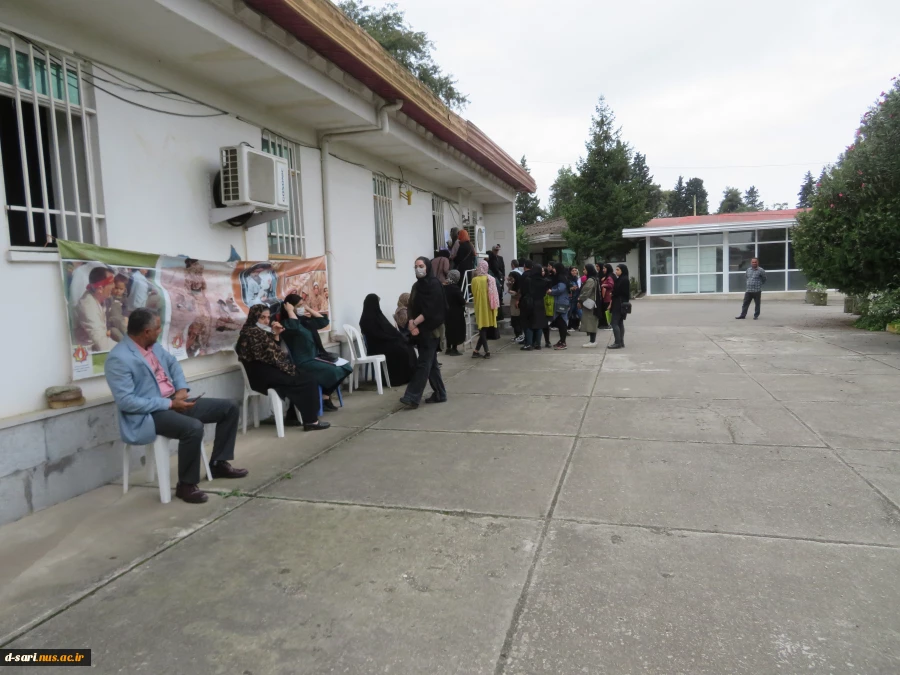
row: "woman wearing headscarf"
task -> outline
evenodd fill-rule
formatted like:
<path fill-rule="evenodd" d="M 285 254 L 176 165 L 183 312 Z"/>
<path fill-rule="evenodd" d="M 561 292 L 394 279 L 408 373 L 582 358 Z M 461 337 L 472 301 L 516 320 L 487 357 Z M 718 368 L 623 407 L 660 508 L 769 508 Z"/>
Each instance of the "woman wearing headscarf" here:
<path fill-rule="evenodd" d="M 298 317 L 297 307 L 301 302 L 301 297 L 297 294 L 290 294 L 285 299 L 283 305 L 284 316 L 282 322 L 284 329 L 280 336 L 282 342 L 287 345 L 293 362 L 299 369 L 313 376 L 318 386 L 322 388 L 323 410 L 334 411 L 338 409 L 331 400 L 331 395 L 353 371 L 349 364 L 337 365 L 321 356 L 326 352 L 317 331 L 328 326 L 330 321 L 318 311 L 309 306 L 299 309 L 302 318 Z"/>
<path fill-rule="evenodd" d="M 409 320 L 408 315 L 408 308 L 410 297 L 410 293 L 404 293 L 399 296 L 397 303 L 397 307 L 393 315 L 394 320 L 398 330 L 406 337 L 409 335 L 407 325 Z"/>
<path fill-rule="evenodd" d="M 432 261 L 432 269 L 435 276 L 440 283 L 444 284 L 447 280 L 447 275 L 450 269 L 450 253 L 446 248 L 442 248 L 437 252 L 437 256 Z"/>
<path fill-rule="evenodd" d="M 265 395 L 269 389 L 275 389 L 280 397 L 289 399 L 291 404 L 286 420 L 291 422 L 294 408 L 300 409 L 305 432 L 329 428 L 329 423 L 318 420 L 319 396 L 316 381 L 311 375 L 298 371 L 285 344 L 280 337 L 285 329 L 277 322 L 271 323 L 269 306 L 258 304 L 250 308 L 247 320 L 240 333 L 235 350 L 245 369 L 251 389 Z"/>
<path fill-rule="evenodd" d="M 479 350 L 484 347 L 484 353 L 483 358 L 490 358 L 488 335 L 491 329 L 497 329 L 497 309 L 499 305 L 499 299 L 495 280 L 489 273 L 489 263 L 485 260 L 481 260 L 476 269 L 472 284 L 473 303 L 477 327 L 479 331 L 479 337 L 472 355 L 473 359 L 483 357 Z"/>
<path fill-rule="evenodd" d="M 615 277 L 611 306 L 612 326 L 615 342 L 609 349 L 619 349 L 624 348 L 624 321 L 627 315 L 626 306 L 630 301 L 630 280 L 627 266 L 623 262 L 614 268 Z"/>
<path fill-rule="evenodd" d="M 541 335 L 547 321 L 544 309 L 544 298 L 547 288 L 543 276 L 543 269 L 527 259 L 522 262 L 524 272 L 519 282 L 519 303 L 521 324 L 524 332 L 524 340 L 521 349 L 525 351 L 541 350 Z"/>
<path fill-rule="evenodd" d="M 600 304 L 598 290 L 598 276 L 596 268 L 593 264 L 586 264 L 586 280 L 581 289 L 578 302 L 583 311 L 581 322 L 582 329 L 589 335 L 589 342 L 582 345 L 586 348 L 595 348 L 598 328 L 598 313 L 603 311 Z"/>
<path fill-rule="evenodd" d="M 553 316 L 550 326 L 558 328 L 560 339 L 554 347 L 555 350 L 567 350 L 567 317 L 569 309 L 569 289 L 568 276 L 565 267 L 562 263 L 555 263 L 554 268 L 554 276 L 547 292 L 553 299 Z"/>
<path fill-rule="evenodd" d="M 603 311 L 599 318 L 599 328 L 611 332 L 612 328 L 606 313 L 611 310 L 612 294 L 616 277 L 614 273 L 614 268 L 611 264 L 605 263 L 598 269 L 600 297 L 601 306 Z"/>
<path fill-rule="evenodd" d="M 568 329 L 573 332 L 581 329 L 581 321 L 582 313 L 579 301 L 579 297 L 583 283 L 577 268 L 573 266 L 569 270 L 570 307 L 568 318 Z"/>
<path fill-rule="evenodd" d="M 436 357 L 440 342 L 440 330 L 446 319 L 446 301 L 442 286 L 433 275 L 429 259 L 425 256 L 416 259 L 415 266 L 416 281 L 411 290 L 410 295 L 408 329 L 418 348 L 418 355 L 415 370 L 404 395 L 400 400 L 410 410 L 418 407 L 425 389 L 426 382 L 430 383 L 433 391 L 425 403 L 439 403 L 447 401 L 447 393 L 442 380 Z"/>
<path fill-rule="evenodd" d="M 497 313 L 497 322 L 504 319 L 502 308 L 502 302 L 504 291 L 504 277 L 503 266 L 496 251 L 492 250 L 487 253 L 487 259 L 489 274 L 494 280 L 498 294 L 499 302 Z"/>
<path fill-rule="evenodd" d="M 468 232 L 461 228 L 458 233 L 458 241 L 459 245 L 454 260 L 454 268 L 460 271 L 462 278 L 461 283 L 465 284 L 465 273 L 475 268 L 475 251 L 470 239 Z"/>
<path fill-rule="evenodd" d="M 466 341 L 466 333 L 465 300 L 459 286 L 460 274 L 458 270 L 451 270 L 448 274 L 448 282 L 443 286 L 447 307 L 447 315 L 445 325 L 445 337 L 447 346 L 446 355 L 451 356 L 462 356 L 457 347 Z"/>
<path fill-rule="evenodd" d="M 359 321 L 360 329 L 366 342 L 367 353 L 371 355 L 381 354 L 385 356 L 389 378 L 392 386 L 406 385 L 411 379 L 416 359 L 415 350 L 404 335 L 388 321 L 380 309 L 380 298 L 374 294 L 370 294 L 365 297 L 362 314 Z"/>

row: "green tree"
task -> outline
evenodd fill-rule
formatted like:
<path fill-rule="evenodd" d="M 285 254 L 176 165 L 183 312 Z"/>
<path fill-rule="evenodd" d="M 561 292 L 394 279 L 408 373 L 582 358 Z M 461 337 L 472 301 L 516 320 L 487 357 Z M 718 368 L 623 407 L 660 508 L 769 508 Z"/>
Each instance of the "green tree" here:
<path fill-rule="evenodd" d="M 581 260 L 591 256 L 609 258 L 621 258 L 632 248 L 633 243 L 622 238 L 622 229 L 642 226 L 646 218 L 646 204 L 643 193 L 635 188 L 632 172 L 631 151 L 620 135 L 620 130 L 616 128 L 614 114 L 601 95 L 595 110 L 586 147 L 586 156 L 578 161 L 574 200 L 563 209 L 569 228 L 563 233 L 567 242 Z"/>
<path fill-rule="evenodd" d="M 516 241 L 517 247 L 516 252 L 518 261 L 530 257 L 530 248 L 529 239 L 524 226 L 516 226 Z"/>
<path fill-rule="evenodd" d="M 797 208 L 809 208 L 811 205 L 812 198 L 815 192 L 815 180 L 810 170 L 808 171 L 805 176 L 798 195 L 798 199 Z"/>
<path fill-rule="evenodd" d="M 337 5 L 348 17 L 361 27 L 380 44 L 387 52 L 407 69 L 449 107 L 455 110 L 463 110 L 470 100 L 456 88 L 456 80 L 450 75 L 443 72 L 433 59 L 434 45 L 425 32 L 413 30 L 407 23 L 404 12 L 398 9 L 397 3 L 390 3 L 380 8 L 372 7 L 354 0 L 344 0 Z"/>
<path fill-rule="evenodd" d="M 765 209 L 764 203 L 760 198 L 759 192 L 755 186 L 751 186 L 744 194 L 744 206 L 743 211 L 757 212 Z"/>
<path fill-rule="evenodd" d="M 575 188 L 574 186 L 576 175 L 570 166 L 564 166 L 559 169 L 556 179 L 550 188 L 550 195 L 549 206 L 547 214 L 547 218 L 557 218 L 562 216 L 563 207 L 574 199 L 575 193 Z"/>
<path fill-rule="evenodd" d="M 646 156 L 640 153 L 635 153 L 632 162 L 631 179 L 633 188 L 639 201 L 643 202 L 643 208 L 645 215 L 645 222 L 655 217 L 659 210 L 662 202 L 662 191 L 660 186 L 654 182 L 646 161 Z"/>
<path fill-rule="evenodd" d="M 538 196 L 531 193 L 521 192 L 516 195 L 516 218 L 517 226 L 525 226 L 539 221 L 544 219 L 546 215 L 540 205 L 540 200 Z M 521 166 L 530 174 L 527 164 L 525 156 L 523 156 L 520 162 Z"/>
<path fill-rule="evenodd" d="M 672 217 L 668 206 L 670 199 L 672 199 L 671 195 L 673 194 L 673 190 L 662 190 L 660 194 L 660 204 L 655 217 L 660 218 Z"/>
<path fill-rule="evenodd" d="M 900 289 L 900 255 L 897 250 L 900 239 L 900 78 L 888 92 L 883 92 L 879 99 L 864 115 L 854 141 L 832 166 L 826 167 L 810 200 L 811 209 L 798 215 L 798 224 L 792 232 L 797 261 L 809 280 L 855 295 Z"/>
<path fill-rule="evenodd" d="M 683 176 L 679 176 L 673 189 L 668 192 L 667 210 L 670 217 L 683 217 L 691 214 L 685 198 L 685 188 Z"/>
<path fill-rule="evenodd" d="M 684 188 L 685 201 L 689 210 L 689 215 L 694 215 L 694 197 L 696 197 L 696 215 L 700 216 L 709 214 L 708 198 L 708 193 L 701 178 L 694 177 L 688 180 Z"/>
<path fill-rule="evenodd" d="M 720 214 L 735 213 L 746 210 L 739 189 L 732 187 L 727 187 L 723 192 L 723 198 L 716 213 Z"/>

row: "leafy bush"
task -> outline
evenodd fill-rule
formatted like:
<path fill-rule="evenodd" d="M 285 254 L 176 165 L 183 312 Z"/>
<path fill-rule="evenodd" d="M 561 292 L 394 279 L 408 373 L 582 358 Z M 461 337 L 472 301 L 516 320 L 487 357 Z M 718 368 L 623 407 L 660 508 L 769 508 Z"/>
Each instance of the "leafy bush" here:
<path fill-rule="evenodd" d="M 640 293 L 638 282 L 635 277 L 630 277 L 630 294 L 633 299 Z"/>
<path fill-rule="evenodd" d="M 837 163 L 824 169 L 811 200 L 811 209 L 798 215 L 798 224 L 792 232 L 798 265 L 810 280 L 852 294 L 879 292 L 900 286 L 900 80 L 894 77 L 894 85 L 864 114 L 854 141 L 838 159 Z"/>
<path fill-rule="evenodd" d="M 807 283 L 807 291 L 820 292 L 826 292 L 827 288 L 824 284 L 818 283 Z"/>
<path fill-rule="evenodd" d="M 872 331 L 884 331 L 888 324 L 900 320 L 900 289 L 895 289 L 874 295 L 871 299 L 865 300 L 863 304 L 861 317 L 854 323 L 856 327 Z"/>

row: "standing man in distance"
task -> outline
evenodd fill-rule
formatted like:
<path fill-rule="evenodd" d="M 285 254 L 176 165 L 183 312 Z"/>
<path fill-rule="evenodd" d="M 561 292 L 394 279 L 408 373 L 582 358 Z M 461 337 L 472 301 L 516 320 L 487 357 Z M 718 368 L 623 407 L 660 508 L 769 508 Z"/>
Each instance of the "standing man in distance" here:
<path fill-rule="evenodd" d="M 751 266 L 746 273 L 746 291 L 744 297 L 741 314 L 735 319 L 745 319 L 752 299 L 754 303 L 754 320 L 759 318 L 760 313 L 762 286 L 767 279 L 765 270 L 759 266 L 759 262 L 757 258 L 751 259 Z"/>

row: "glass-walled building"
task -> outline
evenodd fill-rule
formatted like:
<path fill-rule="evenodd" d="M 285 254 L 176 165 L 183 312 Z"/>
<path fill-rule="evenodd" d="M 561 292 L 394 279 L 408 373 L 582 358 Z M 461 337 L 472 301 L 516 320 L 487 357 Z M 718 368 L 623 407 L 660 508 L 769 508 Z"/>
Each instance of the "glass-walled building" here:
<path fill-rule="evenodd" d="M 774 211 L 676 218 L 659 218 L 651 220 L 642 228 L 623 230 L 623 237 L 643 242 L 641 248 L 646 257 L 641 266 L 641 276 L 644 288 L 651 295 L 745 292 L 747 271 L 754 257 L 767 272 L 766 292 L 806 290 L 806 279 L 795 263 L 791 234 L 799 210 Z"/>

